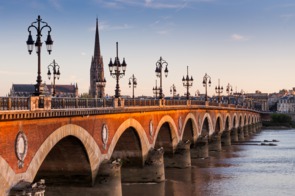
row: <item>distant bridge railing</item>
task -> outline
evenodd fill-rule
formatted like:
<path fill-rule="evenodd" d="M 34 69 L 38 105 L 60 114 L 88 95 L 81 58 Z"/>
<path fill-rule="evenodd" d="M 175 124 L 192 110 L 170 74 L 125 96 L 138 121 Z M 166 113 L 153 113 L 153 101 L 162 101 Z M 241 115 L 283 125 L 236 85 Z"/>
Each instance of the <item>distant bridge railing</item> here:
<path fill-rule="evenodd" d="M 230 104 L 220 104 L 211 102 L 194 100 L 185 100 L 147 99 L 120 99 L 116 98 L 112 99 L 77 98 L 63 98 L 35 96 L 36 97 L 0 97 L 0 120 L 9 120 L 30 119 L 58 117 L 83 116 L 107 114 L 130 112 L 147 111 L 158 111 L 174 109 L 197 108 L 220 109 L 248 110 L 252 110 L 254 112 L 258 112 L 253 109 L 238 105 Z"/>
<path fill-rule="evenodd" d="M 160 106 L 190 106 L 194 105 L 207 106 L 228 107 L 233 108 L 248 108 L 240 105 L 230 104 L 221 104 L 214 102 L 208 102 L 196 100 L 188 100 L 168 99 L 170 100 L 162 99 L 111 99 L 89 98 L 69 98 L 51 97 L 47 97 L 49 107 L 48 105 L 47 109 L 58 109 L 93 108 L 108 108 L 125 107 Z M 34 104 L 31 97 L 0 97 L 0 111 L 13 110 L 32 110 L 32 105 Z"/>
<path fill-rule="evenodd" d="M 51 101 L 51 109 L 57 109 L 76 108 L 91 108 L 108 107 L 112 107 L 113 105 L 113 101 L 110 99 L 104 99 L 86 98 L 52 98 Z"/>
<path fill-rule="evenodd" d="M 124 105 L 125 107 L 140 106 L 159 106 L 161 100 L 155 99 L 125 99 L 124 101 Z"/>
<path fill-rule="evenodd" d="M 0 97 L 0 110 L 27 110 L 29 109 L 29 105 L 30 99 L 27 97 Z"/>

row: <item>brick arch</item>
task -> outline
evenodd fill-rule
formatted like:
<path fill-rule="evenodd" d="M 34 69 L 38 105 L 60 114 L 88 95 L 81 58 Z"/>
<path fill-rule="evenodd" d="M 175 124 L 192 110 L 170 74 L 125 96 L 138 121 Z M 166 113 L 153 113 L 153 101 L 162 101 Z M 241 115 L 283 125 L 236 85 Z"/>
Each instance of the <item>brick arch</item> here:
<path fill-rule="evenodd" d="M 248 118 L 247 113 L 244 113 L 243 120 L 243 124 L 244 126 L 248 125 Z"/>
<path fill-rule="evenodd" d="M 220 125 L 219 124 L 220 127 L 220 131 L 218 132 L 222 133 L 224 129 L 225 125 L 224 124 L 224 119 L 223 119 L 221 114 L 219 112 L 216 116 L 216 120 L 214 126 L 214 133 L 216 130 L 217 123 L 218 121 L 218 117 L 220 120 L 219 119 Z"/>
<path fill-rule="evenodd" d="M 32 182 L 38 171 L 41 165 L 48 154 L 55 145 L 64 138 L 68 136 L 73 136 L 80 140 L 84 147 L 87 153 L 90 165 L 92 177 L 92 182 L 93 184 L 100 164 L 103 159 L 102 158 L 101 152 L 98 146 L 92 136 L 83 128 L 77 125 L 72 124 L 68 124 L 61 127 L 56 130 L 50 135 L 48 137 L 39 148 L 32 160 L 25 174 L 26 175 L 22 174 L 25 180 Z"/>
<path fill-rule="evenodd" d="M 253 116 L 252 123 L 255 124 L 257 123 L 257 116 L 254 114 Z"/>
<path fill-rule="evenodd" d="M 178 129 L 174 121 L 171 116 L 167 115 L 164 115 L 159 122 L 155 131 L 155 135 L 153 143 L 153 145 L 154 147 L 159 133 L 160 129 L 165 122 L 169 123 L 170 129 L 170 133 L 172 138 L 172 142 L 173 150 L 176 147 L 180 140 L 180 139 L 179 135 L 177 131 Z"/>
<path fill-rule="evenodd" d="M 126 130 L 130 127 L 133 127 L 136 132 L 137 133 L 140 140 L 141 147 L 142 151 L 142 157 L 145 159 L 151 146 L 148 139 L 145 131 L 141 124 L 136 120 L 132 118 L 128 118 L 130 119 L 125 120 L 118 128 L 115 133 L 115 134 L 112 139 L 111 143 L 109 147 L 107 155 L 107 159 L 110 159 L 117 143 L 124 132 Z"/>
<path fill-rule="evenodd" d="M 9 193 L 4 190 L 9 190 L 10 186 L 11 188 L 14 182 L 15 173 L 5 160 L 0 155 L 0 166 L 1 170 L 0 175 L 0 195 L 6 195 Z"/>
<path fill-rule="evenodd" d="M 213 134 L 214 132 L 213 124 L 212 119 L 209 113 L 205 113 L 203 117 L 202 122 L 200 126 L 200 131 L 202 131 L 202 129 L 204 122 L 206 118 L 208 119 L 209 129 L 209 136 Z"/>
<path fill-rule="evenodd" d="M 251 118 L 251 114 L 248 114 L 248 120 L 247 118 L 248 124 L 249 125 L 253 124 L 252 123 Z"/>
<path fill-rule="evenodd" d="M 242 113 L 241 112 L 238 116 L 238 120 L 237 118 L 238 122 L 237 120 L 238 124 L 238 127 L 242 127 L 244 124 L 244 117 Z"/>
<path fill-rule="evenodd" d="M 232 122 L 231 120 L 232 124 L 231 122 L 232 128 L 237 128 L 239 124 L 239 118 L 237 114 L 238 113 L 234 113 L 232 117 Z M 235 126 L 234 124 L 235 121 Z"/>
<path fill-rule="evenodd" d="M 229 122 L 228 126 L 228 130 L 231 130 L 233 126 L 232 124 L 232 120 L 229 113 L 228 112 L 225 116 L 224 120 L 223 118 L 223 124 L 224 126 L 223 129 L 224 132 L 226 125 L 227 118 Z"/>
<path fill-rule="evenodd" d="M 193 132 L 194 133 L 193 136 L 193 138 L 195 142 L 200 134 L 200 130 L 199 127 L 197 123 L 197 121 L 194 114 L 192 113 L 188 113 L 184 121 L 183 125 L 181 129 L 181 139 L 183 138 L 184 130 L 188 121 L 188 120 L 192 120 Z"/>

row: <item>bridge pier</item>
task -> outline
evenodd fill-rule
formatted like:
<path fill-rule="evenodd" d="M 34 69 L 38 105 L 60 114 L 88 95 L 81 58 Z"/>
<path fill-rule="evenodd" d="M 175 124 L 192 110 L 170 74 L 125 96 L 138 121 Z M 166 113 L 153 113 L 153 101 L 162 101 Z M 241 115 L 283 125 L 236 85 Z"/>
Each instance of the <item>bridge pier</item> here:
<path fill-rule="evenodd" d="M 208 148 L 209 146 L 209 151 L 217 151 L 217 152 L 221 151 L 221 137 L 220 133 L 218 133 L 214 134 L 216 133 L 212 134 L 210 138 L 209 139 L 209 143 Z"/>
<path fill-rule="evenodd" d="M 244 138 L 246 138 L 250 136 L 249 133 L 249 125 L 247 125 L 243 127 L 244 134 Z"/>
<path fill-rule="evenodd" d="M 207 158 L 209 156 L 208 141 L 208 136 L 199 136 L 199 137 L 194 145 L 194 146 L 191 150 L 191 158 Z"/>
<path fill-rule="evenodd" d="M 254 131 L 254 125 L 248 125 L 248 132 L 250 136 L 253 135 Z"/>
<path fill-rule="evenodd" d="M 186 168 L 191 166 L 191 162 L 190 147 L 191 142 L 188 140 L 186 141 L 180 141 L 176 148 L 175 152 L 173 153 L 172 157 L 165 157 L 165 166 L 167 167 L 182 168 Z"/>
<path fill-rule="evenodd" d="M 122 195 L 121 176 L 121 162 L 116 160 L 111 162 L 109 161 L 104 162 L 100 164 L 99 170 L 94 183 L 94 186 L 100 194 L 105 195 Z"/>
<path fill-rule="evenodd" d="M 245 137 L 244 139 L 244 134 L 243 127 L 239 127 L 238 130 L 238 140 L 240 141 L 244 141 Z"/>
<path fill-rule="evenodd" d="M 230 146 L 231 144 L 231 135 L 230 131 L 226 130 L 228 131 L 224 131 L 221 136 L 221 144 L 224 146 Z"/>
<path fill-rule="evenodd" d="M 231 137 L 231 142 L 238 142 L 239 141 L 238 136 L 238 132 L 237 128 L 233 128 L 230 133 Z"/>
<path fill-rule="evenodd" d="M 250 130 L 251 134 L 252 135 L 256 133 L 256 124 L 254 124 L 250 126 Z"/>
<path fill-rule="evenodd" d="M 164 152 L 163 148 L 158 148 L 160 149 L 154 149 L 149 151 L 147 158 L 143 167 L 125 167 L 127 168 L 122 167 L 121 174 L 122 172 L 122 182 L 138 182 L 142 183 L 153 182 L 161 182 L 165 180 L 165 175 L 164 160 L 163 156 Z"/>
<path fill-rule="evenodd" d="M 255 133 L 261 131 L 262 125 L 262 124 L 263 123 L 259 122 L 255 124 Z"/>

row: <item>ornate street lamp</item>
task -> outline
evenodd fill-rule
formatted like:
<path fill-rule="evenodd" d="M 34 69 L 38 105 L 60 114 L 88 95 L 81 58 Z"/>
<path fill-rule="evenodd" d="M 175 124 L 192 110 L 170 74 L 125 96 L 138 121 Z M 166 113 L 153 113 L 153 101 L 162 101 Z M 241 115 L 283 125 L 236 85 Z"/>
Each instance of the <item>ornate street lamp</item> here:
<path fill-rule="evenodd" d="M 228 83 L 228 85 L 226 87 L 226 91 L 228 95 L 228 96 L 232 94 L 233 90 L 232 87 L 233 86 Z"/>
<path fill-rule="evenodd" d="M 42 94 L 43 92 L 42 82 L 41 71 L 41 48 L 42 44 L 41 39 L 42 33 L 41 35 L 42 30 L 46 27 L 50 30 L 48 30 L 47 40 L 45 41 L 49 54 L 50 54 L 52 50 L 52 46 L 53 42 L 51 38 L 50 31 L 51 33 L 51 27 L 39 17 L 41 16 L 39 14 L 36 22 L 30 23 L 32 24 L 28 27 L 29 37 L 28 35 L 27 45 L 29 54 L 31 54 L 33 50 L 33 46 L 35 45 L 36 51 L 38 58 L 38 62 L 37 81 L 36 79 L 37 84 L 35 86 L 35 91 L 34 95 L 38 96 Z M 31 28 L 33 28 L 37 31 L 37 35 L 36 36 L 37 38 L 36 43 L 33 39 L 31 33 Z M 37 24 L 37 26 L 33 25 L 36 24 Z M 42 27 L 41 24 L 44 24 Z"/>
<path fill-rule="evenodd" d="M 240 102 L 243 107 L 244 103 L 245 99 L 246 99 L 245 92 L 242 88 L 239 95 L 240 96 L 236 99 L 238 99 L 237 102 L 237 106 Z"/>
<path fill-rule="evenodd" d="M 191 88 L 193 84 L 193 79 L 191 75 L 191 78 L 189 78 L 188 67 L 187 65 L 187 73 L 186 77 L 183 76 L 182 80 L 184 88 L 185 86 L 187 91 L 186 96 L 188 101 L 189 99 L 189 94 L 190 96 L 189 90 L 190 86 Z"/>
<path fill-rule="evenodd" d="M 130 89 L 132 85 L 132 97 L 134 100 L 134 88 L 136 88 L 137 84 L 137 80 L 134 75 L 133 73 L 132 77 L 129 78 L 129 82 L 128 85 L 129 83 L 129 87 Z"/>
<path fill-rule="evenodd" d="M 223 86 L 220 86 L 220 79 L 218 79 L 218 86 L 215 87 L 215 90 L 218 95 L 218 103 L 220 103 L 220 94 L 223 93 Z"/>
<path fill-rule="evenodd" d="M 60 75 L 60 70 L 59 72 L 60 67 L 55 61 L 54 59 L 52 63 L 48 65 L 48 71 L 47 73 L 49 81 L 51 77 L 50 67 L 51 67 L 53 71 L 52 75 L 53 73 L 53 91 L 52 96 L 55 96 L 56 94 L 55 80 L 58 79 L 59 81 Z"/>
<path fill-rule="evenodd" d="M 173 100 L 176 94 L 176 86 L 173 84 L 170 88 L 170 94 L 172 94 L 172 95 Z"/>
<path fill-rule="evenodd" d="M 230 104 L 230 96 L 232 93 L 233 92 L 232 85 L 231 86 L 228 82 L 228 85 L 226 87 L 226 91 L 228 95 L 228 104 Z"/>
<path fill-rule="evenodd" d="M 109 67 L 110 75 L 114 78 L 116 79 L 116 85 L 115 94 L 115 98 L 119 98 L 120 96 L 119 78 L 122 78 L 125 74 L 126 69 L 127 65 L 125 61 L 125 58 L 123 58 L 123 62 L 121 64 L 118 55 L 118 42 L 116 42 L 116 56 L 113 64 L 112 59 L 110 59 Z"/>
<path fill-rule="evenodd" d="M 100 90 L 99 98 L 103 98 L 102 90 L 105 86 L 106 85 L 106 81 L 105 78 L 101 79 L 100 77 L 97 81 L 96 79 L 96 85 Z M 98 93 L 99 92 L 95 93 L 98 94 Z"/>
<path fill-rule="evenodd" d="M 207 101 L 207 86 L 209 83 L 209 88 L 211 85 L 211 78 L 208 74 L 207 76 L 207 72 L 203 78 L 203 85 L 205 88 L 205 101 Z"/>
<path fill-rule="evenodd" d="M 161 88 L 157 87 L 157 81 L 156 79 L 155 86 L 154 88 L 153 86 L 153 92 L 155 95 L 156 100 L 157 98 L 160 93 L 160 89 Z"/>
<path fill-rule="evenodd" d="M 160 78 L 159 99 L 162 99 L 164 96 L 163 97 L 162 81 L 162 70 L 164 67 L 165 65 L 165 71 L 164 69 L 165 75 L 166 78 L 168 75 L 168 63 L 160 57 L 160 58 L 156 63 L 156 71 L 155 69 L 156 76 Z"/>

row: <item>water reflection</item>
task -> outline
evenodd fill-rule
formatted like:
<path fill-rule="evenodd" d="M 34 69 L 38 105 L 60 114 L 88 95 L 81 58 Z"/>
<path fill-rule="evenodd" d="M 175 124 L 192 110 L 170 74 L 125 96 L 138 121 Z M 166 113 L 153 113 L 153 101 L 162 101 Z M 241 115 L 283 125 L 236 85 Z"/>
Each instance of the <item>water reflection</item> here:
<path fill-rule="evenodd" d="M 233 145 L 226 148 L 222 148 L 222 152 L 210 152 L 210 157 L 206 159 L 192 159 L 192 167 L 185 169 L 176 169 L 170 168 L 165 170 L 166 180 L 164 183 L 158 184 L 140 185 L 136 184 L 122 184 L 122 189 L 123 195 L 139 195 L 143 196 L 152 195 L 171 195 L 175 196 L 188 195 L 203 195 L 218 196 L 223 195 L 227 196 L 246 195 L 265 195 L 269 196 L 274 195 L 295 195 L 295 183 L 294 179 L 295 171 L 295 130 L 267 130 L 255 135 L 251 140 L 259 141 L 276 139 L 280 141 L 277 146 L 245 145 Z"/>
<path fill-rule="evenodd" d="M 184 169 L 165 168 L 166 181 L 162 183 L 152 183 L 146 184 L 134 183 L 122 183 L 121 187 L 115 187 L 109 186 L 83 189 L 74 187 L 63 192 L 56 189 L 52 191 L 46 190 L 46 195 L 118 195 L 163 196 L 189 196 L 208 195 L 213 196 L 262 195 L 272 196 L 285 195 L 295 195 L 295 183 L 294 179 L 295 173 L 295 130 L 265 130 L 253 136 L 252 141 L 259 141 L 277 139 L 279 141 L 277 146 L 245 145 L 233 145 L 229 147 L 223 147 L 221 152 L 210 152 L 208 158 L 204 159 L 192 159 L 192 167 Z"/>

